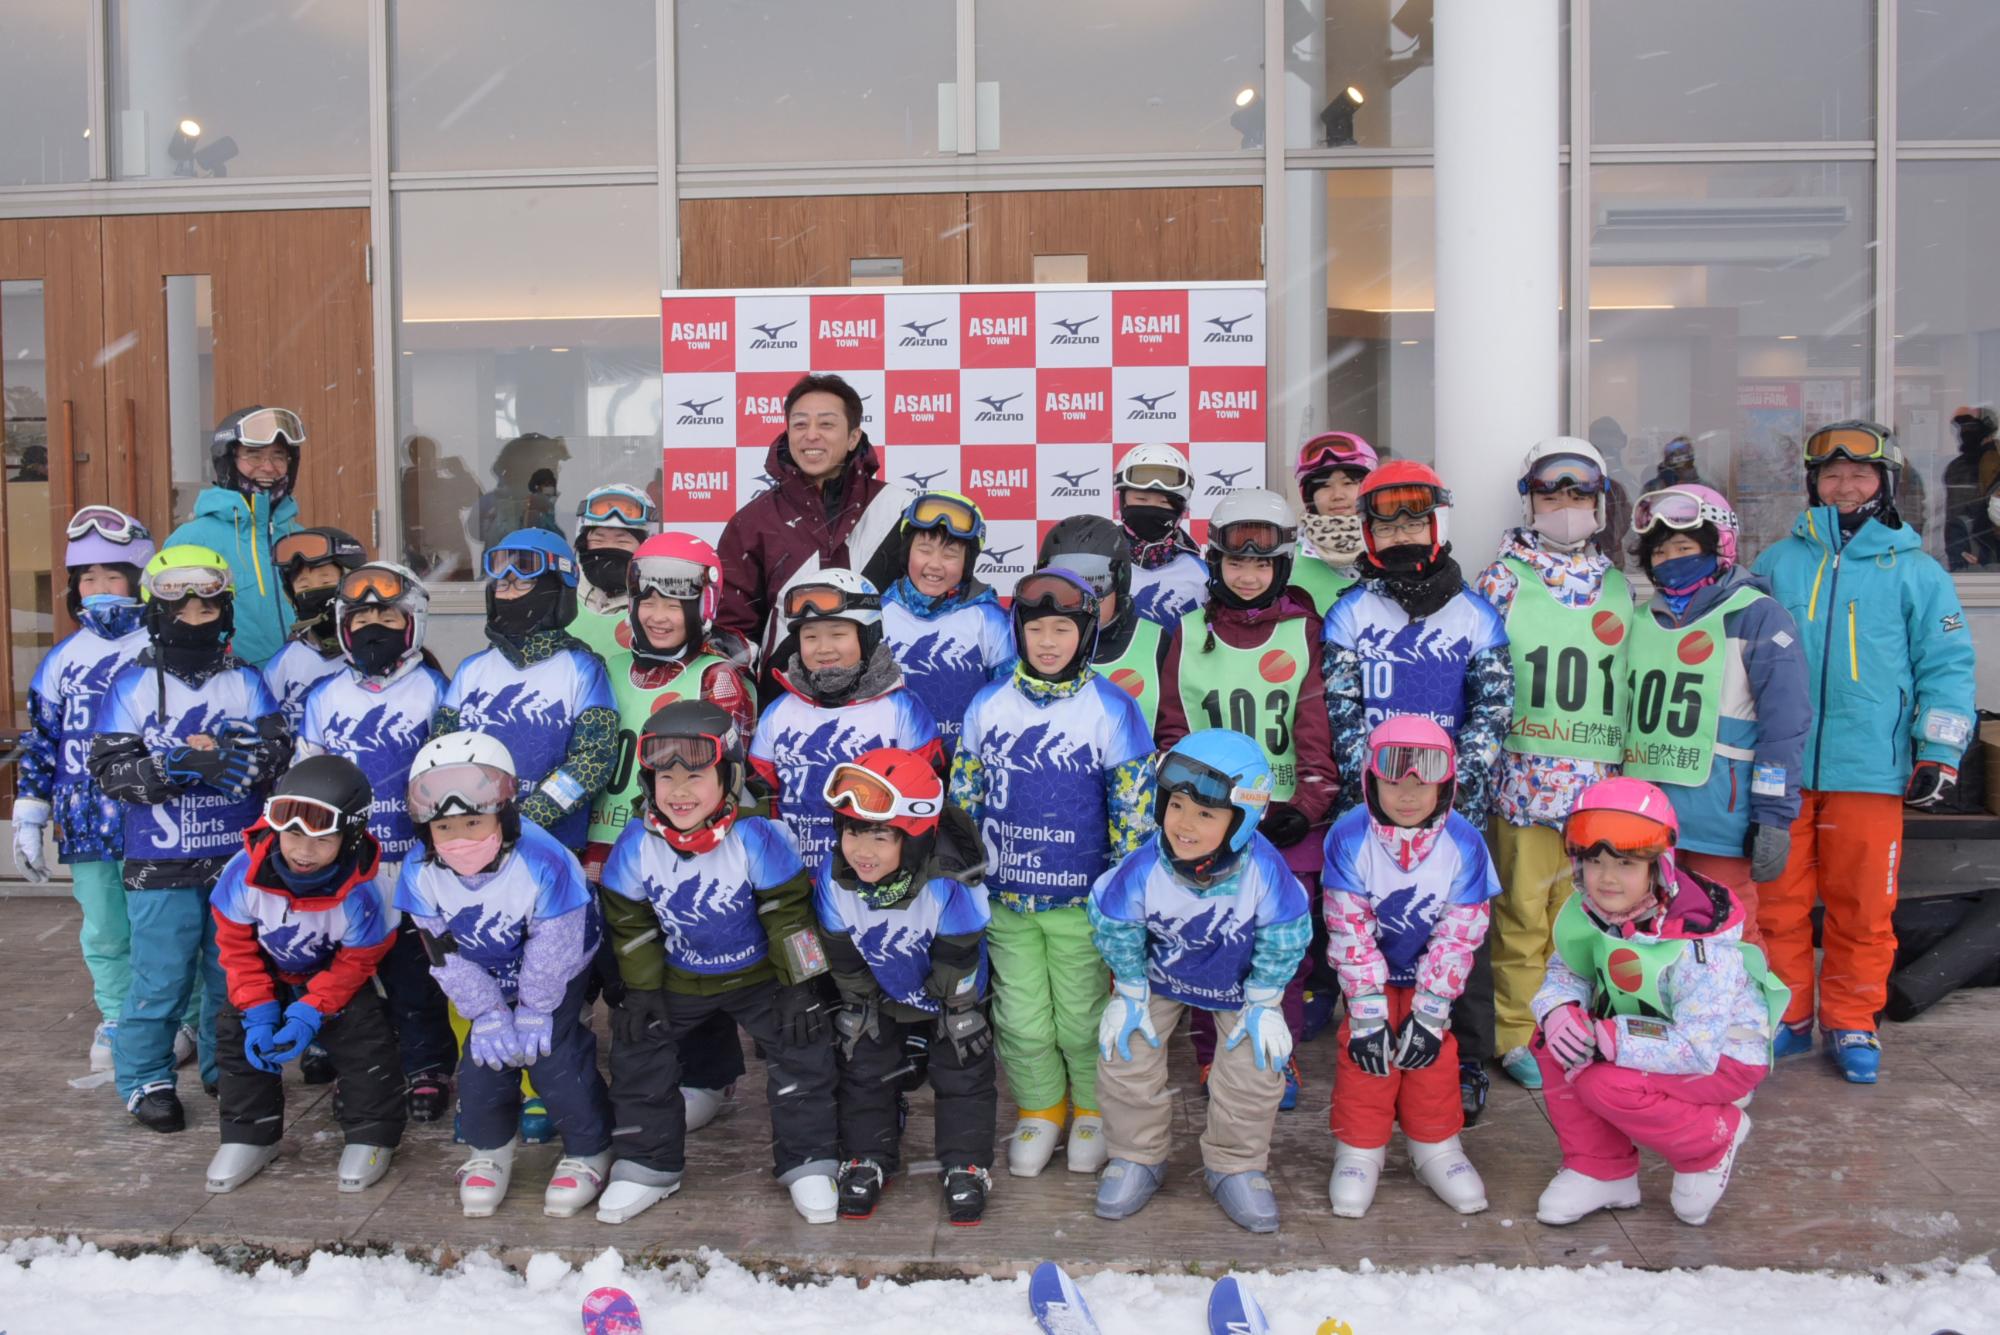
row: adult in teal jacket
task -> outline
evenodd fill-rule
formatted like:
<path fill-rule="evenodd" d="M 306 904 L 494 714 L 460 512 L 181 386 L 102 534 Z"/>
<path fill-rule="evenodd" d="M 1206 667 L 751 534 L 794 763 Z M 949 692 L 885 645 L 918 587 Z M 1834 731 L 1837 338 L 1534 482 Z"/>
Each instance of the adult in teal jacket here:
<path fill-rule="evenodd" d="M 1815 984 L 1810 913 L 1816 897 L 1825 907 L 1817 1013 L 1830 1053 L 1850 1082 L 1875 1083 L 1881 1061 L 1874 1017 L 1883 1006 L 1896 946 L 1892 923 L 1904 804 L 1926 808 L 1947 801 L 1974 724 L 1974 648 L 1952 580 L 1895 512 L 1895 489 L 1903 459 L 1886 429 L 1874 423 L 1847 421 L 1815 431 L 1804 448 L 1810 506 L 1788 536 L 1763 554 L 1754 567 L 1795 620 L 1803 641 L 1816 717 L 1805 748 L 1802 797 L 1785 872 L 1761 890 L 1759 921 L 1771 967 L 1793 992 L 1776 1044 L 1779 1057 L 1811 1050 Z"/>
<path fill-rule="evenodd" d="M 173 531 L 165 545 L 191 544 L 212 549 L 227 558 L 235 583 L 235 629 L 232 648 L 237 659 L 259 669 L 284 646 L 294 615 L 274 562 L 273 548 L 280 539 L 302 528 L 294 495 L 304 429 L 297 415 L 286 409 L 255 406 L 233 412 L 219 423 L 210 441 L 213 483 L 198 495 L 192 517 Z"/>

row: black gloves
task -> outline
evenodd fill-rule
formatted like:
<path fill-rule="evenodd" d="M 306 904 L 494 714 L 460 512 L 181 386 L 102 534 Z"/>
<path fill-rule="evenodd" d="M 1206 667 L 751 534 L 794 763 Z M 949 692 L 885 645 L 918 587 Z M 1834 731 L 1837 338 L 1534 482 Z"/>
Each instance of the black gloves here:
<path fill-rule="evenodd" d="M 1257 828 L 1274 845 L 1282 848 L 1293 846 L 1305 837 L 1309 829 L 1309 820 L 1291 803 L 1279 801 L 1271 803 Z"/>
<path fill-rule="evenodd" d="M 1920 809 L 1931 809 L 1947 803 L 1951 798 L 1958 784 L 1957 768 L 1933 761 L 1919 761 L 1915 766 L 1907 786 L 1904 800 L 1907 805 Z"/>

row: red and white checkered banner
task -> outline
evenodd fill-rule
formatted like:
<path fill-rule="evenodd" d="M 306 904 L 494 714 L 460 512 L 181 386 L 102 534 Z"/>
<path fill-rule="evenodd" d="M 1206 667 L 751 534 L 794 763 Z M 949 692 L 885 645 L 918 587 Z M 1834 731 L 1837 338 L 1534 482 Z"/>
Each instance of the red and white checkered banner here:
<path fill-rule="evenodd" d="M 1126 449 L 1142 443 L 1172 443 L 1188 453 L 1198 480 L 1192 514 L 1201 522 L 1223 492 L 1265 482 L 1266 405 L 1265 291 L 1261 283 L 858 288 L 672 292 L 663 293 L 663 397 L 666 521 L 711 536 L 744 504 L 772 484 L 765 472 L 767 447 L 784 429 L 783 396 L 806 370 L 839 373 L 863 396 L 865 430 L 883 457 L 885 479 L 908 487 L 961 491 L 981 505 L 990 529 L 980 575 L 1005 595 L 1031 566 L 1042 534 L 1058 519 L 1080 513 L 1112 514 L 1111 474 Z"/>

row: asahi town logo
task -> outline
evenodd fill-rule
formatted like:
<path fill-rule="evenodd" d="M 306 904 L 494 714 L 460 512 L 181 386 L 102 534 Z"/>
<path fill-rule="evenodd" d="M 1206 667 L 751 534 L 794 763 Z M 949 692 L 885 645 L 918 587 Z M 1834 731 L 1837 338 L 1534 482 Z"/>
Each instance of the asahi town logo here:
<path fill-rule="evenodd" d="M 993 423 L 1024 422 L 1025 411 L 1008 411 L 1008 405 L 1023 396 L 1024 391 L 1005 396 L 984 396 L 977 399 L 978 403 L 985 405 L 984 410 L 976 411 L 972 420 L 976 423 Z"/>
<path fill-rule="evenodd" d="M 670 324 L 669 341 L 691 347 L 705 347 L 729 340 L 729 326 L 727 320 L 710 322 L 693 322 L 675 321 Z"/>
<path fill-rule="evenodd" d="M 724 424 L 725 420 L 721 415 L 708 415 L 708 410 L 716 403 L 721 402 L 727 395 L 720 395 L 704 401 L 688 400 L 679 402 L 678 406 L 687 410 L 686 414 L 677 418 L 677 425 L 686 426 L 714 426 Z"/>
<path fill-rule="evenodd" d="M 1083 332 L 1084 327 L 1099 319 L 1096 315 L 1075 320 L 1056 319 L 1051 322 L 1064 332 L 1051 336 L 1050 343 L 1055 346 L 1096 346 L 1102 343 L 1101 334 L 1095 331 L 1087 334 Z"/>
<path fill-rule="evenodd" d="M 760 324 L 751 326 L 760 336 L 752 339 L 748 346 L 749 350 L 796 350 L 799 346 L 798 337 L 782 338 L 783 333 L 799 322 L 793 320 L 778 324 Z"/>

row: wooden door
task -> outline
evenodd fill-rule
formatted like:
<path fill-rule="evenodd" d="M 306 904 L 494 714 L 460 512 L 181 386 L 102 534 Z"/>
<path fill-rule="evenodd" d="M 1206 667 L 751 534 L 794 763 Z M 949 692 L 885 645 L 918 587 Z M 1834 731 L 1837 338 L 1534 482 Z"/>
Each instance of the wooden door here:
<path fill-rule="evenodd" d="M 901 258 L 904 285 L 966 283 L 965 194 L 938 194 L 689 200 L 681 206 L 681 287 L 690 288 L 845 286 L 850 282 L 850 263 L 857 259 Z"/>

